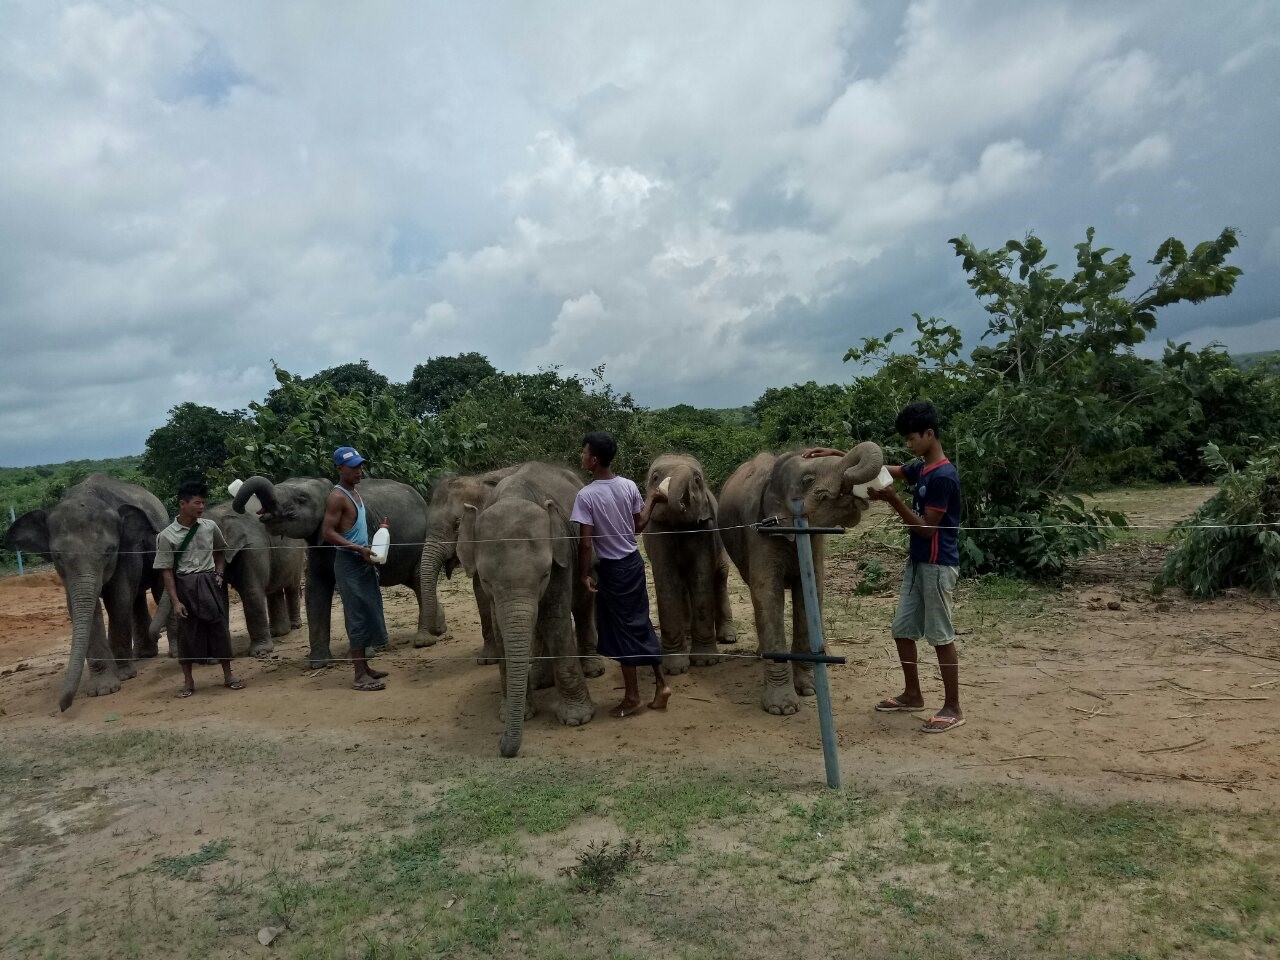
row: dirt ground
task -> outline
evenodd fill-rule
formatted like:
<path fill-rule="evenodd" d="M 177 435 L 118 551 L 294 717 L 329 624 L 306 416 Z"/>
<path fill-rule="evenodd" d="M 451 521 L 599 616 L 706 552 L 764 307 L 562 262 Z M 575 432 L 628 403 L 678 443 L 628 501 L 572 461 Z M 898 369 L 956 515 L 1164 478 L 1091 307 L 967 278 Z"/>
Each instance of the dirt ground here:
<path fill-rule="evenodd" d="M 904 777 L 938 783 L 1017 783 L 1100 799 L 1164 800 L 1247 810 L 1274 807 L 1280 782 L 1280 640 L 1274 625 L 1280 604 L 1237 595 L 1199 604 L 1178 596 L 1152 597 L 1148 585 L 1163 552 L 1155 537 L 1134 536 L 1086 563 L 1060 591 L 1029 590 L 1007 581 L 962 583 L 957 600 L 966 727 L 939 737 L 919 733 L 921 715 L 881 715 L 869 707 L 901 686 L 887 627 L 894 606 L 897 561 L 874 521 L 849 540 L 833 542 L 827 570 L 830 649 L 851 658 L 848 666 L 832 668 L 832 685 L 842 768 L 847 782 Z M 307 671 L 305 628 L 277 641 L 275 658 L 236 662 L 248 688 L 237 693 L 216 686 L 217 668 L 199 668 L 197 696 L 178 701 L 179 666 L 166 658 L 139 663 L 139 675 L 114 696 L 80 699 L 63 715 L 56 704 L 70 634 L 61 589 L 52 572 L 0 580 L 0 732 L 26 738 L 52 732 L 207 729 L 211 724 L 286 741 L 300 734 L 382 744 L 424 739 L 444 757 L 493 756 L 500 731 L 498 670 L 470 659 L 480 645 L 478 618 L 468 585 L 457 576 L 443 591 L 452 637 L 427 650 L 410 647 L 417 603 L 403 587 L 386 593 L 393 646 L 383 665 L 392 671 L 388 690 L 375 694 L 353 692 L 346 668 Z M 822 763 L 815 706 L 809 700 L 794 717 L 769 717 L 757 705 L 760 678 L 746 589 L 734 578 L 735 610 L 741 641 L 728 651 L 739 657 L 674 678 L 670 710 L 614 721 L 604 710 L 620 695 L 617 668 L 589 683 L 599 711 L 594 721 L 580 728 L 562 728 L 553 717 L 554 690 L 537 694 L 538 715 L 527 724 L 521 757 L 633 757 L 732 769 L 746 763 L 821 781 Z M 1119 498 L 1135 523 L 1165 523 L 1187 516 L 1208 494 L 1202 489 L 1125 492 Z M 884 558 L 885 583 L 859 596 L 867 555 Z M 928 703 L 941 702 L 936 670 L 929 670 Z M 242 650 L 247 643 L 237 606 L 232 629 Z M 341 614 L 335 603 L 334 649 L 342 649 Z"/>

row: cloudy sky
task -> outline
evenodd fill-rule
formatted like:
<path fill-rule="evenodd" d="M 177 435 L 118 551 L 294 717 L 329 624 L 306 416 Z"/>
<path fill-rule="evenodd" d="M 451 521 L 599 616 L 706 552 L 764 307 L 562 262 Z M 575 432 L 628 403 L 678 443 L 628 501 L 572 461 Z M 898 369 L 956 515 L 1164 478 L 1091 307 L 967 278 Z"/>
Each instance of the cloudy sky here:
<path fill-rule="evenodd" d="M 186 399 L 232 409 L 262 396 L 271 383 L 270 359 L 299 374 L 362 357 L 396 380 L 428 356 L 478 349 L 504 370 L 607 367 L 609 379 L 647 405 L 748 403 L 769 385 L 850 376 L 840 357 L 855 340 L 932 312 L 976 332 L 982 320 L 946 239 L 961 232 L 990 247 L 1034 229 L 1064 264 L 1090 224 L 1103 242 L 1147 259 L 1168 234 L 1193 242 L 1240 227 L 1244 277 L 1229 300 L 1167 312 L 1158 335 L 1249 350 L 1280 347 L 1280 109 L 1280 4 L 1259 2 L 1018 2 L 592 3 L 51 2 L 0 2 L 0 465 L 135 453 L 172 405 Z"/>

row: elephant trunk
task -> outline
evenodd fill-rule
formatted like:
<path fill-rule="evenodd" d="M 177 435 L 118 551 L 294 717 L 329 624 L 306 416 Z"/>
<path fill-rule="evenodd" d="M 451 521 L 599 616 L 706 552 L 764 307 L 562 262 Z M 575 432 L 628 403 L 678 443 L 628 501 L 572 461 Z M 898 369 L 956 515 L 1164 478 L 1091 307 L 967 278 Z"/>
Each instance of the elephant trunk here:
<path fill-rule="evenodd" d="M 500 754 L 504 757 L 514 757 L 520 749 L 526 708 L 532 643 L 537 611 L 537 602 L 529 599 L 508 599 L 494 604 L 498 630 L 502 638 L 506 659 L 506 713 L 504 730 L 500 742 Z"/>
<path fill-rule="evenodd" d="M 879 446 L 872 442 L 864 442 L 857 445 L 842 458 L 837 469 L 842 471 L 841 491 L 847 494 L 853 485 L 869 482 L 878 475 L 883 465 L 883 452 Z"/>
<path fill-rule="evenodd" d="M 423 547 L 420 565 L 420 596 L 423 609 L 423 620 L 429 624 L 429 629 L 433 635 L 443 635 L 444 631 L 436 632 L 436 626 L 444 620 L 439 615 L 438 580 L 442 569 L 448 558 L 448 548 L 445 544 L 428 540 Z"/>
<path fill-rule="evenodd" d="M 169 618 L 172 613 L 172 601 L 167 590 L 161 593 L 156 610 L 153 616 L 148 629 L 149 640 L 153 643 L 158 642 L 160 633 L 166 628 Z"/>
<path fill-rule="evenodd" d="M 242 483 L 232 502 L 233 509 L 240 514 L 245 514 L 245 505 L 251 497 L 256 495 L 267 513 L 274 514 L 279 512 L 278 501 L 274 493 L 274 484 L 267 478 L 256 474 Z"/>
<path fill-rule="evenodd" d="M 59 701 L 60 710 L 65 711 L 71 706 L 81 681 L 90 640 L 97 625 L 99 595 L 102 590 L 99 577 L 89 574 L 68 582 L 67 588 L 69 613 L 73 624 L 72 644 L 62 691 Z"/>

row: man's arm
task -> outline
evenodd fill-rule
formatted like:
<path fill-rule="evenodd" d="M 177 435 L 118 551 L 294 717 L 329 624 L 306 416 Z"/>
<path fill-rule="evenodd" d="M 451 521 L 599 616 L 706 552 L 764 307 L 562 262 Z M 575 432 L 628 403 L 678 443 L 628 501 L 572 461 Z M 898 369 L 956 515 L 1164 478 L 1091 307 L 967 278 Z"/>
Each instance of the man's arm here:
<path fill-rule="evenodd" d="M 656 503 L 666 501 L 666 495 L 655 489 L 647 497 L 640 512 L 633 515 L 634 527 L 634 533 L 639 534 L 646 528 L 651 518 L 652 511 Z"/>
<path fill-rule="evenodd" d="M 322 538 L 325 543 L 339 547 L 343 547 L 358 552 L 366 561 L 372 558 L 372 548 L 354 543 L 337 532 L 340 523 L 349 528 L 353 520 L 344 517 L 345 509 L 350 503 L 344 495 L 335 490 L 328 497 L 322 528 Z"/>
<path fill-rule="evenodd" d="M 926 507 L 923 517 L 916 513 L 904 502 L 893 487 L 888 487 L 881 490 L 869 490 L 868 495 L 871 499 L 885 501 L 899 516 L 912 534 L 925 538 L 932 538 L 937 531 L 945 515 L 945 508 L 935 507 Z"/>
<path fill-rule="evenodd" d="M 581 580 L 591 594 L 597 592 L 596 586 L 590 575 L 590 570 L 592 557 L 594 526 L 583 522 L 580 526 L 579 549 L 579 571 Z"/>
<path fill-rule="evenodd" d="M 225 555 L 226 541 L 219 527 L 214 522 L 213 527 L 213 557 L 215 565 L 215 572 L 220 582 L 224 581 L 225 567 Z"/>

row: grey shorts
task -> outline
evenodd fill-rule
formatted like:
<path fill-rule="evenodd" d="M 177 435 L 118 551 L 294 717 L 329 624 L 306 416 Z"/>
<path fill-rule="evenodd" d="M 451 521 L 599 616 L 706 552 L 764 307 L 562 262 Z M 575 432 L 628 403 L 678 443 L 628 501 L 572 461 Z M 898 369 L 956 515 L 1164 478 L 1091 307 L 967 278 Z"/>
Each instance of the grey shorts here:
<path fill-rule="evenodd" d="M 904 574 L 897 611 L 892 624 L 893 637 L 917 640 L 924 639 L 933 646 L 944 646 L 954 641 L 955 635 L 952 619 L 953 592 L 959 575 L 959 567 L 908 561 Z"/>

